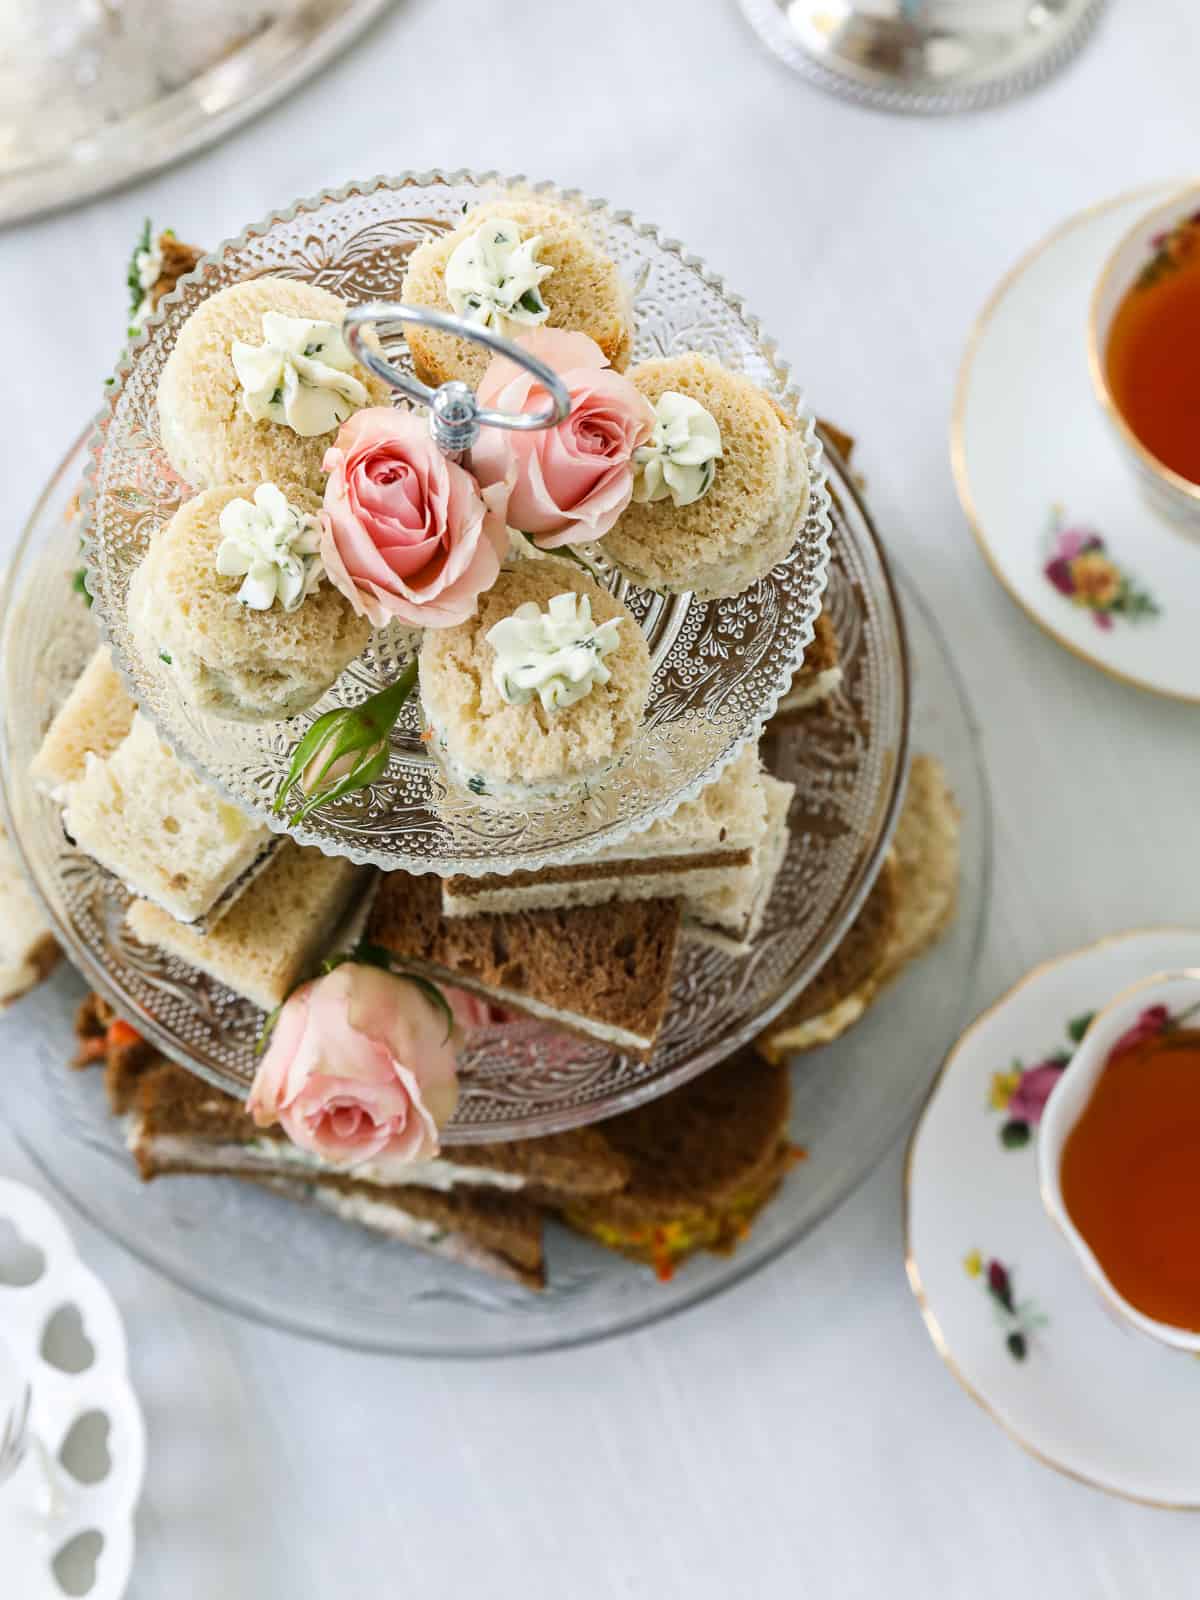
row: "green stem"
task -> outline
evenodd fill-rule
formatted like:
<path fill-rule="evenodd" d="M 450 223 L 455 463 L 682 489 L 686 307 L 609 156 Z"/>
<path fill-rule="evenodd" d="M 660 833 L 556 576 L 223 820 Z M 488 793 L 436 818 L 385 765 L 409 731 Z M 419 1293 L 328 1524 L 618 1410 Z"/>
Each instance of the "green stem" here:
<path fill-rule="evenodd" d="M 372 696 L 357 709 L 382 733 L 389 731 L 396 721 L 418 679 L 418 657 L 414 654 L 412 660 L 407 664 L 394 684 Z"/>

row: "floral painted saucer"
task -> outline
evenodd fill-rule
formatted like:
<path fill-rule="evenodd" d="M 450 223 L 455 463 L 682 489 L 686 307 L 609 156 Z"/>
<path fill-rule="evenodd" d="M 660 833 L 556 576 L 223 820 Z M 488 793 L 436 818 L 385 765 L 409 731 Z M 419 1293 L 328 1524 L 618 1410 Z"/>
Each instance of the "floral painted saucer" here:
<path fill-rule="evenodd" d="M 1200 655 L 1195 646 L 1194 612 L 1186 597 L 1200 592 L 1200 550 L 1149 506 L 1114 439 L 1092 388 L 1087 349 L 1088 306 L 1106 259 L 1128 229 L 1180 186 L 1166 183 L 1115 198 L 1069 219 L 1023 257 L 997 287 L 975 325 L 960 369 L 951 428 L 951 456 L 960 502 L 985 558 L 1000 582 L 1035 623 L 1070 651 L 1119 679 L 1169 697 L 1200 703 Z"/>
<path fill-rule="evenodd" d="M 907 1273 L 935 1347 L 961 1385 L 1006 1432 L 1034 1456 L 1068 1475 L 1122 1497 L 1169 1508 L 1200 1509 L 1200 1368 L 1193 1357 L 1153 1343 L 1116 1320 L 1095 1290 L 1041 1203 L 1034 1146 L 1043 1107 L 1092 1014 L 1133 982 L 1162 971 L 1200 965 L 1200 931 L 1160 929 L 1122 934 L 1037 968 L 970 1026 L 948 1057 L 912 1135 L 904 1173 Z"/>

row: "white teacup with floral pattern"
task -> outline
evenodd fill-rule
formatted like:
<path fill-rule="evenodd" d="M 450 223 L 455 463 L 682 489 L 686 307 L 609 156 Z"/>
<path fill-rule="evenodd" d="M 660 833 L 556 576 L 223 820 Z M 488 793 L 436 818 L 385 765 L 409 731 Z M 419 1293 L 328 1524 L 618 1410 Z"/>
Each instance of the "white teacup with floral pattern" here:
<path fill-rule="evenodd" d="M 1096 1016 L 1049 1098 L 1040 1124 L 1037 1151 L 1040 1190 L 1045 1209 L 1069 1242 L 1086 1275 L 1109 1309 L 1126 1325 L 1172 1348 L 1200 1355 L 1200 1332 L 1157 1320 L 1136 1308 L 1116 1289 L 1094 1251 L 1073 1220 L 1063 1199 L 1061 1172 L 1064 1150 L 1119 1042 L 1138 1026 L 1166 1025 L 1200 1009 L 1200 973 L 1200 969 L 1157 974 L 1124 991 Z"/>
<path fill-rule="evenodd" d="M 1106 260 L 1092 297 L 1088 326 L 1088 354 L 1093 386 L 1123 454 L 1150 503 L 1188 537 L 1200 540 L 1200 486 L 1167 466 L 1148 450 L 1127 422 L 1113 394 L 1107 373 L 1107 348 L 1114 318 L 1128 292 L 1162 253 L 1169 250 L 1175 230 L 1200 218 L 1200 186 L 1194 184 L 1147 213 L 1127 232 Z"/>

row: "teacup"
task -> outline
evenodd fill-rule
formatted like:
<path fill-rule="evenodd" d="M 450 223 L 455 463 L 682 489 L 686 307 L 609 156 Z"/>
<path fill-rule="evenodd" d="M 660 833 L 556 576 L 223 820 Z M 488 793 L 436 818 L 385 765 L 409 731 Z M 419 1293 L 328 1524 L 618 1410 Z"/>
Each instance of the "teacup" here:
<path fill-rule="evenodd" d="M 1161 1031 L 1195 1012 L 1200 1016 L 1200 969 L 1159 974 L 1126 989 L 1095 1017 L 1049 1098 L 1039 1129 L 1037 1155 L 1041 1195 L 1045 1209 L 1069 1242 L 1086 1275 L 1112 1312 L 1126 1325 L 1172 1348 L 1200 1354 L 1200 1332 L 1155 1318 L 1135 1306 L 1115 1287 L 1091 1242 L 1076 1224 L 1063 1194 L 1063 1158 L 1069 1140 L 1088 1107 L 1101 1078 L 1116 1055 L 1118 1045 L 1127 1050 L 1131 1036 L 1142 1044 L 1153 1039 L 1156 1020 Z"/>
<path fill-rule="evenodd" d="M 1107 259 L 1093 293 L 1088 322 L 1088 356 L 1093 385 L 1120 447 L 1154 508 L 1171 519 L 1181 533 L 1200 540 L 1200 483 L 1159 458 L 1130 423 L 1112 381 L 1109 366 L 1110 341 L 1116 320 L 1132 294 L 1154 293 L 1155 272 L 1172 270 L 1172 251 L 1182 225 L 1200 220 L 1200 185 L 1191 185 L 1148 213 L 1123 237 Z M 1194 271 L 1200 284 L 1200 267 L 1189 266 L 1189 276 Z"/>

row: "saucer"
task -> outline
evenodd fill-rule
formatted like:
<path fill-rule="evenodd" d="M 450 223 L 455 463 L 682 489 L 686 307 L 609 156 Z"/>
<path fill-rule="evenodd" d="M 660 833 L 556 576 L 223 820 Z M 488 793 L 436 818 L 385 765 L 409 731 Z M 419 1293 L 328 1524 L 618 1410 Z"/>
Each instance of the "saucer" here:
<path fill-rule="evenodd" d="M 146 1445 L 143 1416 L 127 1375 L 126 1346 L 122 1318 L 108 1290 L 80 1260 L 65 1226 L 45 1200 L 23 1184 L 0 1178 L 0 1324 L 8 1357 L 28 1383 L 31 1396 L 28 1448 L 14 1474 L 0 1485 L 0 1550 L 3 1554 L 5 1593 L 27 1600 L 60 1600 L 64 1593 L 92 1600 L 120 1600 L 128 1583 L 134 1557 L 134 1514 L 143 1483 Z"/>
<path fill-rule="evenodd" d="M 1200 931 L 1161 929 L 1121 934 L 1037 968 L 970 1026 L 948 1056 L 910 1140 L 905 1169 L 905 1228 L 907 1273 L 935 1347 L 961 1385 L 1008 1434 L 1038 1459 L 1069 1476 L 1123 1498 L 1172 1509 L 1200 1509 L 1200 1373 L 1192 1357 L 1154 1344 L 1116 1321 L 1094 1290 L 1040 1201 L 1034 1146 L 1041 1107 L 1092 1015 L 1129 984 L 1157 972 L 1200 964 Z"/>
<path fill-rule="evenodd" d="M 1027 253 L 998 285 L 975 325 L 960 369 L 951 427 L 951 458 L 960 502 L 985 558 L 1000 582 L 1035 623 L 1070 651 L 1115 677 L 1163 696 L 1200 703 L 1200 653 L 1195 648 L 1194 608 L 1181 598 L 1200 589 L 1200 550 L 1150 507 L 1115 442 L 1093 391 L 1088 366 L 1087 332 L 1089 299 L 1108 255 L 1138 219 L 1182 186 L 1168 182 L 1117 197 L 1069 219 Z"/>

